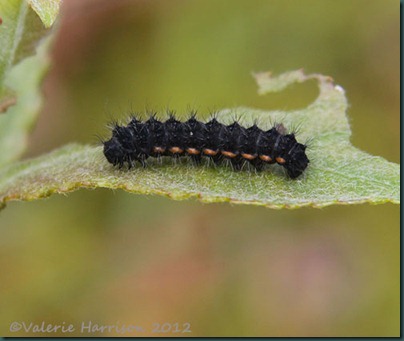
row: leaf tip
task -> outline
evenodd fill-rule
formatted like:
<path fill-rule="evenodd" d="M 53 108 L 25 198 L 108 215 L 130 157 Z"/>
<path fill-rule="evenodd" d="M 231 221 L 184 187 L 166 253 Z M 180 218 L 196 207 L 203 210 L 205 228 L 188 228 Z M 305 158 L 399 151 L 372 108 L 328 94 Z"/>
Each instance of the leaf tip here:
<path fill-rule="evenodd" d="M 28 0 L 28 3 L 31 7 L 34 10 L 41 20 L 45 28 L 50 28 L 55 21 L 58 15 L 60 7 L 61 0 Z"/>

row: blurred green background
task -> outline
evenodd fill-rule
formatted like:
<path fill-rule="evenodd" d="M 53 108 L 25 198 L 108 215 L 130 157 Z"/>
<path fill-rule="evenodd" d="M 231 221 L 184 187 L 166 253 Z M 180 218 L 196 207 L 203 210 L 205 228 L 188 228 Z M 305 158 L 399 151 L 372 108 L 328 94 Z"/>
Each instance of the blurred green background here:
<path fill-rule="evenodd" d="M 199 203 L 195 201 L 176 202 L 165 198 L 129 194 L 124 191 L 79 190 L 67 196 L 56 195 L 36 202 L 12 203 L 1 213 L 0 225 L 0 334 L 9 335 L 9 323 L 16 321 L 74 324 L 79 329 L 81 321 L 110 325 L 134 324 L 143 327 L 150 336 L 153 322 L 189 322 L 194 336 L 399 336 L 400 244 L 399 205 L 364 205 L 278 211 L 257 207 Z M 96 133 L 107 137 L 106 122 L 111 118 L 125 118 L 130 110 L 143 111 L 145 107 L 162 111 L 168 106 L 185 115 L 189 106 L 205 117 L 214 109 L 241 106 L 288 110 L 305 107 L 318 96 L 315 82 L 295 86 L 281 93 L 259 97 L 250 72 L 270 70 L 277 73 L 300 68 L 332 76 L 345 89 L 350 103 L 349 116 L 353 133 L 352 142 L 357 148 L 399 163 L 399 37 L 399 2 L 390 0 L 246 0 L 96 1 L 70 0 L 63 3 L 59 31 L 52 52 L 53 66 L 44 83 L 45 106 L 32 135 L 26 157 L 33 157 L 70 142 L 97 143 Z M 120 335 L 115 333 L 94 333 L 101 336 Z"/>

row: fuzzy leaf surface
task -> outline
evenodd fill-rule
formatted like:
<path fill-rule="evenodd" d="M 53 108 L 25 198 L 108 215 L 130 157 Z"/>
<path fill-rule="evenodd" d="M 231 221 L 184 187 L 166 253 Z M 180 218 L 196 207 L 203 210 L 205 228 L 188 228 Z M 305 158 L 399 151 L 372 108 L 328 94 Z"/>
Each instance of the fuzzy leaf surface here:
<path fill-rule="evenodd" d="M 296 180 L 288 179 L 279 166 L 270 166 L 264 172 L 245 171 L 235 172 L 229 167 L 193 166 L 185 159 L 176 163 L 169 159 L 164 160 L 162 164 L 152 159 L 147 168 L 137 167 L 130 170 L 113 168 L 105 159 L 100 146 L 69 145 L 40 157 L 9 166 L 0 171 L 0 201 L 3 205 L 9 200 L 32 200 L 49 196 L 54 193 L 65 193 L 81 188 L 95 188 L 100 187 L 125 190 L 133 193 L 163 195 L 177 200 L 196 198 L 203 202 L 225 202 L 260 205 L 272 208 L 322 207 L 334 204 L 349 204 L 366 203 L 379 204 L 388 202 L 400 203 L 400 172 L 399 165 L 387 161 L 380 157 L 372 156 L 355 148 L 349 141 L 351 133 L 346 115 L 347 103 L 344 91 L 340 86 L 335 86 L 330 78 L 322 75 L 306 75 L 299 69 L 273 78 L 268 72 L 255 75 L 261 95 L 271 91 L 279 91 L 293 83 L 314 79 L 318 81 L 320 93 L 317 99 L 305 109 L 291 112 L 259 110 L 248 108 L 224 109 L 217 115 L 218 120 L 224 123 L 231 123 L 234 116 L 241 117 L 241 122 L 247 127 L 257 120 L 262 129 L 271 127 L 274 122 L 283 123 L 285 127 L 299 127 L 298 141 L 311 140 L 307 153 L 311 162 L 304 174 Z"/>

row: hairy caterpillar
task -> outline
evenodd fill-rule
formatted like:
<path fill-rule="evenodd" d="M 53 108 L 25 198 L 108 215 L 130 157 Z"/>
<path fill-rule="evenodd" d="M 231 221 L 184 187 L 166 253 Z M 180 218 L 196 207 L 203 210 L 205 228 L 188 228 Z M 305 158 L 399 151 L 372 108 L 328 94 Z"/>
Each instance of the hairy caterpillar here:
<path fill-rule="evenodd" d="M 194 113 L 185 123 L 178 120 L 171 113 L 169 118 L 164 122 L 157 119 L 154 114 L 144 122 L 134 116 L 126 126 L 120 126 L 116 122 L 112 128 L 112 136 L 108 141 L 103 141 L 105 158 L 112 164 L 121 168 L 126 164 L 129 168 L 134 167 L 136 160 L 146 167 L 146 160 L 150 157 L 157 157 L 167 156 L 177 158 L 187 156 L 197 164 L 201 163 L 202 158 L 209 158 L 218 165 L 225 160 L 229 160 L 235 170 L 239 170 L 247 162 L 260 171 L 267 164 L 277 163 L 285 168 L 290 178 L 296 178 L 304 172 L 310 162 L 305 153 L 306 145 L 298 143 L 293 133 L 287 134 L 286 129 L 282 124 L 278 124 L 266 131 L 262 130 L 255 124 L 247 128 L 243 127 L 236 121 L 228 125 L 222 124 L 214 118 L 206 123 L 197 120 Z"/>

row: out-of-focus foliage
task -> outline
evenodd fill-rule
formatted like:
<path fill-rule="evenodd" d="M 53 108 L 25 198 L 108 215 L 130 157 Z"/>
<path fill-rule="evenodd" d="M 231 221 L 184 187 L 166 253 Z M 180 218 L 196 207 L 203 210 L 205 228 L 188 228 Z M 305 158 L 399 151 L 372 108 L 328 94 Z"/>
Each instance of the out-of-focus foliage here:
<path fill-rule="evenodd" d="M 51 26 L 58 13 L 59 1 L 36 1 L 14 0 L 5 0 L 0 2 L 0 17 L 2 21 L 0 28 L 0 111 L 4 113 L 0 115 L 0 166 L 17 159 L 26 149 L 28 132 L 38 115 L 42 102 L 42 96 L 40 92 L 41 81 L 49 65 L 47 53 L 51 37 L 44 39 L 49 33 Z"/>

